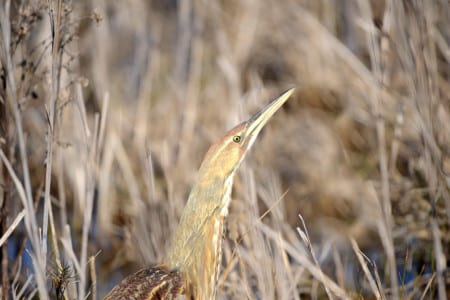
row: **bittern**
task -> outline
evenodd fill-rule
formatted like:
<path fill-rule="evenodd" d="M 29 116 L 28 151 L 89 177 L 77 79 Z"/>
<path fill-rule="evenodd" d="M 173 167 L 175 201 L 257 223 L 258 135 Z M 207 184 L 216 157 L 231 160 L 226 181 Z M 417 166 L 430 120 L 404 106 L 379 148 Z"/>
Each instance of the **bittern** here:
<path fill-rule="evenodd" d="M 261 130 L 278 109 L 282 106 L 295 90 L 291 89 L 283 93 L 254 115 L 249 120 L 237 125 L 212 145 L 206 154 L 199 171 L 197 182 L 192 189 L 167 253 L 162 265 L 144 269 L 126 278 L 120 283 L 107 295 L 105 299 L 172 299 L 181 294 L 185 294 L 187 299 L 207 300 L 215 298 L 216 288 L 221 262 L 221 249 L 224 220 L 227 216 L 234 176 L 245 156 L 254 143 Z"/>

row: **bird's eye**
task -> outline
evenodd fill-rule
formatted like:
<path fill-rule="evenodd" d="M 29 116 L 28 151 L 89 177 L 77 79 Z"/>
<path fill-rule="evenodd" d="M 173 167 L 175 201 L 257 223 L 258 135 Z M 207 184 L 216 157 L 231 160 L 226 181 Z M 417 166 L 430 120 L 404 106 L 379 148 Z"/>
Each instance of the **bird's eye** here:
<path fill-rule="evenodd" d="M 238 143 L 241 141 L 241 136 L 237 135 L 235 136 L 233 136 L 233 142 Z"/>

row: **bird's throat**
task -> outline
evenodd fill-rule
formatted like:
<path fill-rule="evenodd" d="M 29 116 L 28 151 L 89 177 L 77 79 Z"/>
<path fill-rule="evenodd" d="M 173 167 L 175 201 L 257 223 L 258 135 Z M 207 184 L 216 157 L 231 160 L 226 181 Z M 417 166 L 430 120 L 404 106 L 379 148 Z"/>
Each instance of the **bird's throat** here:
<path fill-rule="evenodd" d="M 214 292 L 220 266 L 222 251 L 221 252 L 223 230 L 225 218 L 228 214 L 228 207 L 230 203 L 233 180 L 232 175 L 225 180 L 221 180 L 217 178 L 217 182 L 203 182 L 201 179 L 192 190 L 177 229 L 176 230 L 167 253 L 165 264 L 170 268 L 177 269 L 184 273 L 191 280 L 198 281 L 195 285 Z"/>

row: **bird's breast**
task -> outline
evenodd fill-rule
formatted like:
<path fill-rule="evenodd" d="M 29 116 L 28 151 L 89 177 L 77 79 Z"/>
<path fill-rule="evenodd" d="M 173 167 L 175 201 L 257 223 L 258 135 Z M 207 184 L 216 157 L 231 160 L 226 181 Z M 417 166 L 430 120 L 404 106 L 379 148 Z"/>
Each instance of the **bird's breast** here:
<path fill-rule="evenodd" d="M 233 176 L 231 176 L 225 181 L 224 188 L 225 190 L 224 195 L 222 201 L 223 201 L 221 210 L 220 211 L 220 215 L 222 218 L 226 218 L 228 215 L 229 210 L 228 210 L 231 200 L 231 194 L 233 182 Z"/>
<path fill-rule="evenodd" d="M 212 248 L 214 252 L 214 260 L 213 264 L 214 270 L 211 274 L 211 281 L 210 286 L 213 287 L 214 295 L 216 290 L 215 286 L 217 282 L 220 272 L 221 263 L 222 255 L 222 248 L 223 232 L 223 228 L 224 218 L 221 214 L 216 220 L 214 226 L 214 233 L 212 245 Z"/>

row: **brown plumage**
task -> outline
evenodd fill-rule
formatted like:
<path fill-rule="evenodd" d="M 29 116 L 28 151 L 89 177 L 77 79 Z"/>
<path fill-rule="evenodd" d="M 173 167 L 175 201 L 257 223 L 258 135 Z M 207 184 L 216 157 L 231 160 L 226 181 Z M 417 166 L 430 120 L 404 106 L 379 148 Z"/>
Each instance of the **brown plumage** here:
<path fill-rule="evenodd" d="M 205 156 L 199 171 L 197 182 L 192 189 L 189 198 L 171 242 L 162 266 L 144 269 L 126 278 L 109 293 L 105 299 L 173 299 L 179 294 L 185 294 L 187 299 L 206 300 L 214 299 L 216 292 L 216 284 L 220 270 L 221 260 L 221 248 L 223 229 L 223 223 L 227 215 L 234 175 L 246 155 L 251 148 L 261 130 L 272 116 L 287 100 L 293 92 L 292 88 L 274 100 L 246 121 L 233 128 L 212 145 Z"/>
<path fill-rule="evenodd" d="M 103 300 L 138 300 L 175 299 L 176 296 L 184 293 L 185 282 L 181 273 L 175 270 L 169 270 L 163 266 L 156 266 L 143 269 L 126 278 L 112 289 L 108 295 Z"/>

